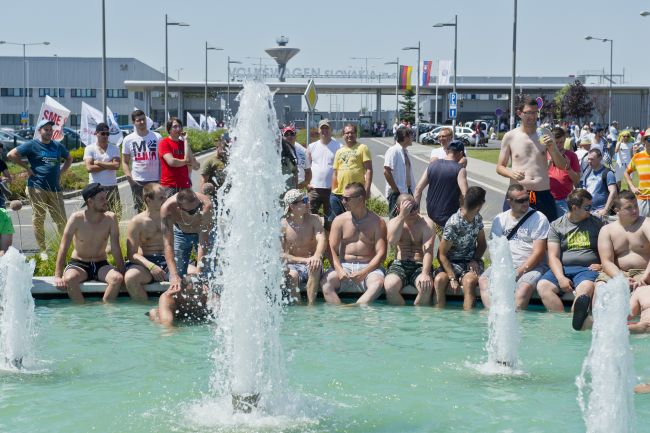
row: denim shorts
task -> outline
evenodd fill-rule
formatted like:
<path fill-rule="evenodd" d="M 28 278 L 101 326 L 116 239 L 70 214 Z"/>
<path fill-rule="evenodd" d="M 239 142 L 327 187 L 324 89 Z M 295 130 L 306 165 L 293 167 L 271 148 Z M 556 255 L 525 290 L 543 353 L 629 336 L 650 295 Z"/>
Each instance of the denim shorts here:
<path fill-rule="evenodd" d="M 190 258 L 193 248 L 198 252 L 199 238 L 199 233 L 187 233 L 183 232 L 175 226 L 173 227 L 174 241 L 174 252 L 175 262 L 179 276 L 184 277 L 187 273 L 187 269 L 190 262 Z"/>
<path fill-rule="evenodd" d="M 573 286 L 574 288 L 584 281 L 595 281 L 598 276 L 598 272 L 592 270 L 587 267 L 579 266 L 563 266 L 564 275 L 573 282 Z M 541 278 L 541 280 L 547 280 L 554 284 L 557 288 L 560 284 L 550 268 Z"/>

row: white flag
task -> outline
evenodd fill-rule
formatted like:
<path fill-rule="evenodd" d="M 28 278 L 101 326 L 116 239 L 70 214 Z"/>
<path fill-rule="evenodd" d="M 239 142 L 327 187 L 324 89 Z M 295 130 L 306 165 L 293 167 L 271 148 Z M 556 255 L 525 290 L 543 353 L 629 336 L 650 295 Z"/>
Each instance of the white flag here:
<path fill-rule="evenodd" d="M 148 116 L 146 116 L 146 122 L 147 130 L 151 130 L 153 126 L 154 123 L 152 119 Z M 139 110 L 137 107 L 134 107 L 134 111 Z"/>
<path fill-rule="evenodd" d="M 438 74 L 437 83 L 440 85 L 446 85 L 450 84 L 450 76 L 453 74 L 452 69 L 452 60 L 439 60 L 438 65 Z"/>
<path fill-rule="evenodd" d="M 207 121 L 206 117 L 202 114 L 200 114 L 199 124 L 201 130 L 207 130 Z"/>
<path fill-rule="evenodd" d="M 96 137 L 95 133 L 97 124 L 103 122 L 103 113 L 95 108 L 82 101 L 80 132 L 81 141 L 87 146 L 91 145 L 96 143 Z"/>
<path fill-rule="evenodd" d="M 107 113 L 107 124 L 109 127 L 109 142 L 118 145 L 116 144 L 120 143 L 123 137 L 121 129 L 120 129 L 116 118 L 112 112 L 109 107 L 106 107 Z"/>
<path fill-rule="evenodd" d="M 52 139 L 58 141 L 62 140 L 64 136 L 63 127 L 67 120 L 71 112 L 52 97 L 46 95 L 45 100 L 42 104 L 39 116 L 36 120 L 36 123 L 43 119 L 54 122 L 53 129 L 54 133 Z M 35 129 L 33 139 L 40 140 L 40 132 Z"/>
<path fill-rule="evenodd" d="M 193 129 L 200 130 L 201 128 L 200 126 L 189 112 L 187 112 L 186 115 L 186 125 L 188 129 Z"/>
<path fill-rule="evenodd" d="M 211 116 L 208 116 L 207 120 L 208 130 L 210 132 L 216 131 L 217 129 L 217 124 L 216 119 Z"/>

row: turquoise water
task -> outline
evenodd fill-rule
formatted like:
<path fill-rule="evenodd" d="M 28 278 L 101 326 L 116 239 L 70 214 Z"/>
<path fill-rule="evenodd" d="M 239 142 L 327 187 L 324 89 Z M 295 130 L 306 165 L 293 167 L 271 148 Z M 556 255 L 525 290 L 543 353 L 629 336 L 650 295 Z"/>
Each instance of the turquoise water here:
<path fill-rule="evenodd" d="M 212 330 L 209 325 L 184 327 L 169 331 L 149 322 L 144 313 L 150 307 L 121 300 L 116 304 L 76 306 L 66 301 L 37 302 L 36 312 L 40 331 L 36 343 L 42 371 L 30 374 L 0 373 L 0 432 L 280 432 L 585 432 L 576 398 L 575 380 L 590 344 L 591 334 L 571 332 L 569 316 L 532 312 L 519 313 L 522 339 L 520 350 L 520 376 L 483 376 L 474 368 L 486 360 L 485 349 L 487 313 L 480 309 L 466 314 L 455 307 L 441 311 L 433 308 L 391 307 L 381 304 L 365 308 L 330 307 L 326 305 L 290 307 L 285 314 L 282 336 L 286 357 L 287 379 L 294 403 L 284 416 L 232 417 L 221 414 L 209 395 L 209 380 L 212 370 Z M 631 338 L 639 380 L 650 381 L 650 346 L 646 337 Z M 638 426 L 645 426 L 650 416 L 650 395 L 635 396 Z"/>

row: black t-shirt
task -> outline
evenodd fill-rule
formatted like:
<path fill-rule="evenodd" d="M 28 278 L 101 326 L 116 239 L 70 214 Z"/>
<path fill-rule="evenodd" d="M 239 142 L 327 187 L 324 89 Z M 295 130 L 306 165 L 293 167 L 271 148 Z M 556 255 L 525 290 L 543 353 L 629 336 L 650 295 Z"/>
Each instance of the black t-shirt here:
<path fill-rule="evenodd" d="M 427 175 L 429 182 L 426 201 L 428 216 L 438 225 L 444 226 L 446 222 L 460 207 L 460 190 L 457 179 L 459 171 L 463 168 L 460 164 L 455 161 L 443 159 L 439 159 L 430 164 L 427 170 Z"/>

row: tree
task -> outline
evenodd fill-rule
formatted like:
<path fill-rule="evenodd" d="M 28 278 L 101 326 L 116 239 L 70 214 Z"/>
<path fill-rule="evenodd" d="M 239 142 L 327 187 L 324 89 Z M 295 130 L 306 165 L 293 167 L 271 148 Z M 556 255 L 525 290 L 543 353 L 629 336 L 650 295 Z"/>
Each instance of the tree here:
<path fill-rule="evenodd" d="M 600 124 L 605 124 L 605 117 L 608 111 L 609 107 L 609 100 L 608 95 L 601 93 L 592 97 L 593 102 L 596 112 L 600 115 Z"/>
<path fill-rule="evenodd" d="M 401 107 L 399 111 L 399 116 L 400 120 L 405 119 L 412 124 L 415 122 L 415 102 L 414 93 L 410 88 L 404 92 L 403 99 L 399 103 Z"/>
<path fill-rule="evenodd" d="M 581 122 L 583 118 L 589 118 L 594 110 L 594 104 L 588 89 L 584 87 L 580 81 L 577 80 L 570 85 L 564 98 L 563 99 L 563 108 L 567 115 L 573 117 L 580 122 Z"/>

